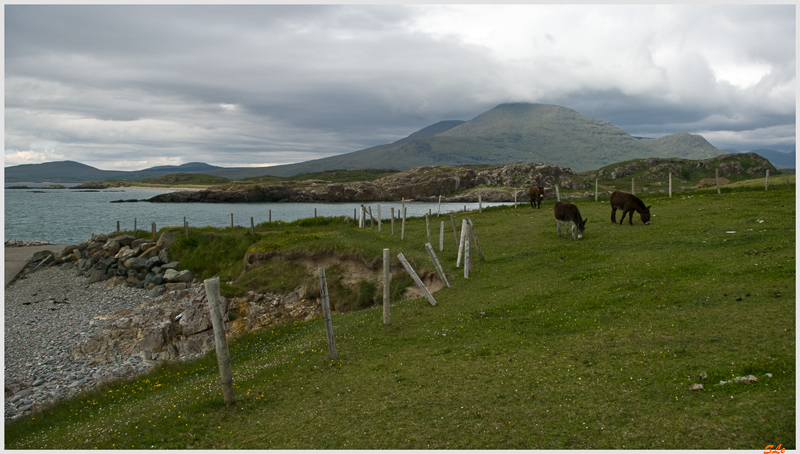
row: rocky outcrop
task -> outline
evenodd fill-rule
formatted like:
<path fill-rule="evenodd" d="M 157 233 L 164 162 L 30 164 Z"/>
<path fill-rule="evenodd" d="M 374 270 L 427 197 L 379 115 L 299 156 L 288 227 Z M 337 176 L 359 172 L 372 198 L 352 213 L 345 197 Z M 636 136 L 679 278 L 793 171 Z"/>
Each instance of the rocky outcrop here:
<path fill-rule="evenodd" d="M 670 174 L 686 179 L 691 175 L 698 173 L 713 176 L 718 168 L 720 177 L 728 177 L 739 176 L 749 178 L 764 175 L 768 169 L 772 175 L 777 172 L 776 168 L 766 159 L 755 153 L 734 153 L 701 160 L 691 160 L 679 158 L 652 158 L 630 161 L 612 168 L 608 167 L 592 172 L 587 172 L 583 175 L 590 181 L 596 178 L 600 180 L 612 180 L 627 177 L 634 173 L 644 171 L 636 178 L 645 181 L 665 180 Z"/>
<path fill-rule="evenodd" d="M 492 200 L 481 197 L 489 201 L 506 202 L 514 200 L 513 191 L 500 188 L 512 188 L 525 189 L 534 184 L 550 188 L 557 184 L 563 189 L 587 189 L 590 185 L 584 179 L 568 168 L 562 168 L 550 163 L 515 163 L 482 169 L 478 166 L 465 167 L 447 166 L 418 167 L 408 171 L 396 173 L 372 182 L 342 183 L 329 183 L 319 180 L 309 180 L 301 182 L 283 182 L 267 186 L 254 184 L 232 185 L 225 189 L 210 189 L 202 191 L 185 191 L 160 194 L 146 201 L 158 203 L 181 203 L 200 202 L 204 203 L 263 202 L 358 202 L 416 200 L 427 200 L 443 196 L 442 201 L 451 202 L 477 201 L 477 193 L 465 195 L 463 191 L 482 186 L 497 187 L 494 191 L 485 192 Z M 518 200 L 522 201 L 528 195 L 520 194 Z"/>
<path fill-rule="evenodd" d="M 147 364 L 154 364 L 159 361 L 188 360 L 202 355 L 215 348 L 214 335 L 204 284 L 194 283 L 186 289 L 174 290 L 144 303 L 140 308 L 128 309 L 104 317 L 112 320 L 95 335 L 70 353 L 70 360 L 94 362 L 105 364 L 119 362 L 122 357 L 138 356 Z M 228 299 L 220 297 L 225 311 L 222 318 L 227 321 L 229 336 L 259 329 L 276 324 L 285 324 L 301 320 L 309 320 L 320 315 L 321 305 L 317 298 L 305 298 L 303 289 L 299 288 L 288 295 L 250 292 L 246 297 Z"/>

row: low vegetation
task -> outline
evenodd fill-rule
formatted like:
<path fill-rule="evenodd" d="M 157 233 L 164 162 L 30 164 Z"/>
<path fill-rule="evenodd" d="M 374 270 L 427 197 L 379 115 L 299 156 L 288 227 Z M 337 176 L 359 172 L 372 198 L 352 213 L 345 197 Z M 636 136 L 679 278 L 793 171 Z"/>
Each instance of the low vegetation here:
<path fill-rule="evenodd" d="M 751 184 L 676 193 L 643 195 L 653 214 L 651 224 L 612 225 L 607 198 L 575 200 L 588 224 L 582 241 L 557 237 L 551 200 L 535 211 L 525 204 L 455 214 L 457 225 L 465 215 L 473 220 L 486 260 L 476 261 L 468 280 L 455 265 L 457 250 L 448 216 L 433 218 L 437 240 L 439 220 L 445 220 L 445 251 L 437 252 L 452 285 L 435 293 L 436 307 L 423 298 L 392 302 L 390 325 L 383 324 L 379 284 L 359 284 L 359 291 L 331 292 L 332 304 L 346 306 L 332 317 L 339 359 L 330 360 L 323 322 L 315 319 L 246 334 L 232 340 L 230 348 L 237 403 L 227 408 L 222 401 L 214 353 L 194 362 L 161 366 L 144 376 L 107 386 L 5 425 L 5 449 L 401 449 L 763 449 L 768 445 L 796 449 L 795 191 L 775 182 L 764 192 L 764 178 Z M 399 251 L 411 259 L 417 269 L 432 269 L 423 246 L 427 241 L 424 217 L 409 220 L 404 241 L 384 223 L 381 232 L 333 218 L 257 225 L 254 238 L 247 229 L 193 229 L 174 249 L 183 263 L 201 277 L 220 276 L 230 294 L 254 288 L 291 289 L 294 275 L 308 271 L 289 267 L 291 253 L 307 256 L 360 257 L 366 264 L 379 263 L 383 248 L 390 248 L 394 267 Z M 243 258 L 249 251 L 282 251 L 284 262 L 246 271 Z M 720 383 L 749 374 L 758 378 L 754 383 Z M 703 384 L 703 390 L 690 391 L 692 384 Z"/>

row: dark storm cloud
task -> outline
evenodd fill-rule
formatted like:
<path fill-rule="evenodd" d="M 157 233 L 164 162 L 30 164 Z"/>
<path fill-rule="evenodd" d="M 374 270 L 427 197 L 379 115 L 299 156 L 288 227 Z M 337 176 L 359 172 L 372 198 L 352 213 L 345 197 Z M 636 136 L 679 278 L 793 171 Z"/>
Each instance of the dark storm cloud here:
<path fill-rule="evenodd" d="M 227 166 L 277 164 L 318 158 L 391 142 L 438 121 L 452 119 L 468 120 L 502 102 L 544 102 L 562 105 L 611 122 L 634 135 L 657 136 L 679 132 L 703 133 L 716 147 L 794 149 L 794 6 L 770 7 L 564 7 L 548 5 L 480 6 L 353 6 L 253 5 L 239 6 L 7 5 L 5 11 L 5 165 L 71 159 L 104 168 L 126 169 L 198 161 Z"/>

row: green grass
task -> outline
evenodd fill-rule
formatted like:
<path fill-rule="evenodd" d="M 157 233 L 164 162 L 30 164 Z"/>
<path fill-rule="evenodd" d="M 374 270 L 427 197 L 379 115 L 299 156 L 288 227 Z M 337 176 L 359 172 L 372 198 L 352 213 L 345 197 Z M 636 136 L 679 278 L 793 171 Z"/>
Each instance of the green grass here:
<path fill-rule="evenodd" d="M 393 304 L 390 325 L 383 325 L 381 306 L 333 316 L 339 360 L 330 361 L 323 323 L 318 319 L 243 335 L 230 344 L 237 405 L 226 409 L 222 400 L 214 355 L 190 363 L 160 367 L 147 376 L 89 393 L 5 426 L 6 449 L 76 448 L 249 449 L 728 449 L 763 450 L 768 444 L 796 449 L 795 193 L 776 183 L 765 192 L 762 186 L 722 192 L 702 190 L 643 197 L 653 213 L 652 224 L 612 225 L 607 201 L 576 201 L 584 218 L 589 219 L 583 241 L 558 238 L 550 201 L 537 211 L 527 206 L 496 208 L 467 214 L 474 222 L 486 260 L 476 262 L 468 280 L 454 265 L 457 249 L 446 216 L 445 251 L 438 254 L 453 287 L 435 292 L 436 307 L 421 298 Z M 273 235 L 287 240 L 287 249 L 339 249 L 378 258 L 383 246 L 412 258 L 417 268 L 431 267 L 422 246 L 426 242 L 424 218 L 408 223 L 405 241 L 376 229 L 360 231 L 350 224 L 259 226 L 255 242 L 231 238 L 231 262 L 256 244 L 268 245 Z M 757 383 L 719 385 L 719 381 L 746 374 L 758 375 Z M 692 383 L 703 383 L 703 391 L 688 391 Z M 290 245 L 292 235 L 304 238 Z"/>

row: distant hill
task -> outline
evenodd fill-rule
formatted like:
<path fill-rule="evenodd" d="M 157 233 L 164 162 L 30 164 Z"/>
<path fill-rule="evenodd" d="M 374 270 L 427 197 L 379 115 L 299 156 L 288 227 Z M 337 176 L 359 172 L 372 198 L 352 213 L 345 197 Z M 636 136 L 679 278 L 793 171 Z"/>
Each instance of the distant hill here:
<path fill-rule="evenodd" d="M 796 153 L 794 152 L 787 153 L 768 149 L 758 149 L 750 151 L 769 160 L 776 168 L 796 168 Z"/>
<path fill-rule="evenodd" d="M 264 169 L 270 175 L 283 176 L 334 169 L 387 168 L 406 170 L 414 167 L 436 165 L 497 164 L 515 162 L 549 162 L 578 171 L 592 170 L 615 162 L 644 157 L 677 157 L 689 159 L 705 159 L 725 153 L 714 147 L 701 136 L 682 133 L 655 139 L 637 139 L 607 121 L 585 116 L 573 110 L 555 105 L 522 103 L 500 105 L 466 122 L 440 122 L 396 142 L 349 153 L 316 160 Z"/>
<path fill-rule="evenodd" d="M 176 166 L 158 166 L 136 171 L 112 171 L 102 170 L 80 163 L 72 161 L 60 161 L 38 164 L 28 164 L 8 167 L 4 169 L 6 182 L 36 182 L 75 183 L 111 180 L 138 181 L 149 178 L 157 178 L 172 174 L 185 173 L 209 173 L 224 168 L 203 163 L 194 162 Z"/>

